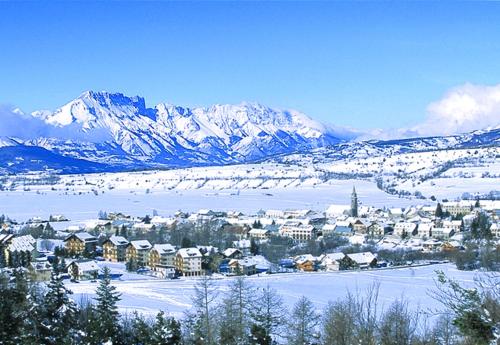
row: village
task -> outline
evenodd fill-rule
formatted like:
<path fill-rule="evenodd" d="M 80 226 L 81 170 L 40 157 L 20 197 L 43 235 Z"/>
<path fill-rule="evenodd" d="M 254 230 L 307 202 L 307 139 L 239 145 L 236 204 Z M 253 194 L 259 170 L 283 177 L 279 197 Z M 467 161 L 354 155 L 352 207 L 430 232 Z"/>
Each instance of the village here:
<path fill-rule="evenodd" d="M 0 252 L 0 266 L 7 268 L 25 267 L 37 281 L 48 280 L 54 269 L 73 281 L 98 279 L 102 262 L 112 262 L 123 269 L 115 272 L 113 278 L 120 278 L 124 272 L 132 272 L 164 279 L 210 275 L 250 275 L 268 273 L 328 271 L 370 269 L 429 263 L 444 260 L 455 261 L 460 269 L 473 269 L 482 267 L 493 270 L 499 270 L 500 224 L 500 201 L 484 200 L 443 201 L 435 205 L 385 209 L 360 205 L 355 188 L 353 188 L 350 205 L 331 205 L 322 213 L 309 210 L 262 210 L 253 215 L 246 215 L 236 211 L 223 212 L 206 209 L 188 215 L 180 211 L 170 217 L 155 215 L 136 218 L 119 213 L 99 212 L 99 218 L 76 226 L 62 215 L 53 215 L 49 219 L 33 218 L 28 222 L 19 225 L 5 216 L 1 217 Z"/>

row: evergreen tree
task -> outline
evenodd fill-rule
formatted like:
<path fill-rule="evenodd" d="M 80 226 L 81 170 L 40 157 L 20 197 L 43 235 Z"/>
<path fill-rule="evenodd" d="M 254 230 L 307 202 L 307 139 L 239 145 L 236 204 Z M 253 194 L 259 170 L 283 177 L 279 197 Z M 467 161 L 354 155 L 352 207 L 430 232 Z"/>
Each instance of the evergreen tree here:
<path fill-rule="evenodd" d="M 151 339 L 152 333 L 152 329 L 151 325 L 147 323 L 143 316 L 138 314 L 137 312 L 134 312 L 131 324 L 132 332 L 132 338 L 133 344 L 140 345 L 144 345 L 148 344 L 149 340 Z"/>
<path fill-rule="evenodd" d="M 119 326 L 119 314 L 117 304 L 120 300 L 120 294 L 116 290 L 115 286 L 111 285 L 110 274 L 110 269 L 105 266 L 102 272 L 103 276 L 96 291 L 96 301 L 95 310 L 97 325 L 97 329 L 94 330 L 98 339 L 103 342 L 110 341 L 117 342 L 119 339 L 120 324 Z"/>
<path fill-rule="evenodd" d="M 253 238 L 251 238 L 250 245 L 250 252 L 252 255 L 256 255 L 259 254 L 259 247 L 256 242 Z"/>
<path fill-rule="evenodd" d="M 152 329 L 151 341 L 151 345 L 181 345 L 181 336 L 180 323 L 173 318 L 169 317 L 170 318 L 165 317 L 164 312 L 160 311 L 157 315 L 155 323 Z"/>
<path fill-rule="evenodd" d="M 442 218 L 443 216 L 443 212 L 442 207 L 440 203 L 438 203 L 436 207 L 435 216 L 439 218 Z"/>
<path fill-rule="evenodd" d="M 252 324 L 250 332 L 249 344 L 252 345 L 270 345 L 272 344 L 272 340 L 268 333 L 266 331 L 262 326 L 256 324 Z"/>
<path fill-rule="evenodd" d="M 47 292 L 44 301 L 44 321 L 41 330 L 42 340 L 43 344 L 52 344 L 56 345 L 63 344 L 72 344 L 76 327 L 77 306 L 68 296 L 73 293 L 65 287 L 63 281 L 57 273 L 53 272 L 47 287 Z"/>

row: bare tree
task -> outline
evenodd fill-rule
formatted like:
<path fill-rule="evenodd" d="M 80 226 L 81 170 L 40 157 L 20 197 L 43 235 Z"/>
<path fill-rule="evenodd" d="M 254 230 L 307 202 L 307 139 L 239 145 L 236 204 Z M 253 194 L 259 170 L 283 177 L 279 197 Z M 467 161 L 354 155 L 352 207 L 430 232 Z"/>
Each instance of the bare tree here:
<path fill-rule="evenodd" d="M 317 343 L 319 337 L 317 333 L 317 327 L 320 321 L 320 316 L 316 313 L 315 308 L 312 302 L 304 296 L 299 299 L 299 300 L 294 306 L 291 317 L 289 321 L 288 344 L 293 345 L 308 345 Z"/>
<path fill-rule="evenodd" d="M 357 343 L 356 332 L 354 327 L 357 317 L 357 310 L 355 302 L 351 295 L 348 295 L 346 299 L 335 302 L 330 302 L 324 312 L 322 323 L 322 343 L 326 345 L 351 345 Z"/>

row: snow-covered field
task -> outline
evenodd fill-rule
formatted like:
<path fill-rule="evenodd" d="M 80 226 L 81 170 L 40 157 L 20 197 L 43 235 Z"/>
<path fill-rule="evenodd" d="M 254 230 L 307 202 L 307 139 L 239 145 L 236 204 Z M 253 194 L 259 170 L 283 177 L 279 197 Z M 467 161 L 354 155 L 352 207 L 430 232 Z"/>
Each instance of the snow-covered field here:
<path fill-rule="evenodd" d="M 150 214 L 155 210 L 162 215 L 170 215 L 179 209 L 190 212 L 205 208 L 217 210 L 236 210 L 246 213 L 254 213 L 260 209 L 311 209 L 323 212 L 331 203 L 349 204 L 353 185 L 356 186 L 360 202 L 367 205 L 403 207 L 412 204 L 423 202 L 420 200 L 399 198 L 388 194 L 378 189 L 375 184 L 369 181 L 351 180 L 336 180 L 325 186 L 265 190 L 257 189 L 237 190 L 206 190 L 202 189 L 188 190 L 159 190 L 153 189 L 147 194 L 144 188 L 134 188 L 134 184 L 128 189 L 116 189 L 96 194 L 90 192 L 79 195 L 59 190 L 51 190 L 51 186 L 44 186 L 42 192 L 28 191 L 0 192 L 1 212 L 19 221 L 26 220 L 35 216 L 47 217 L 51 214 L 62 214 L 74 221 L 86 220 L 97 217 L 98 210 L 113 211 L 118 211 L 133 215 L 142 216 Z"/>
<path fill-rule="evenodd" d="M 283 296 L 285 304 L 290 307 L 302 296 L 306 296 L 312 300 L 318 309 L 322 309 L 328 302 L 344 297 L 349 292 L 362 294 L 375 283 L 380 283 L 379 302 L 380 309 L 387 306 L 396 299 L 403 297 L 409 300 L 411 308 L 427 311 L 431 311 L 441 306 L 428 295 L 435 287 L 434 279 L 436 278 L 435 270 L 442 270 L 450 277 L 455 279 L 465 286 L 471 286 L 476 275 L 481 273 L 462 271 L 458 271 L 451 263 L 427 266 L 387 270 L 369 271 L 356 271 L 280 274 L 248 277 L 248 282 L 258 288 L 269 286 L 275 289 Z M 151 314 L 163 310 L 177 316 L 182 316 L 184 311 L 191 307 L 191 299 L 197 279 L 193 278 L 183 278 L 179 280 L 162 280 L 151 278 L 147 279 L 137 275 L 127 275 L 120 280 L 112 281 L 122 295 L 119 305 L 121 312 L 130 312 L 134 310 L 144 313 Z M 74 298 L 77 302 L 83 298 L 93 298 L 97 283 L 86 282 L 66 284 L 74 293 Z M 217 290 L 221 295 L 226 291 L 233 278 L 223 278 L 215 281 Z M 115 272 L 120 270 L 120 264 L 110 264 Z"/>
<path fill-rule="evenodd" d="M 382 207 L 402 207 L 415 204 L 430 204 L 431 200 L 403 199 L 387 194 L 376 187 L 376 179 L 382 180 L 385 188 L 391 188 L 396 192 L 405 191 L 413 195 L 417 192 L 428 198 L 433 195 L 439 199 L 455 200 L 464 193 L 485 194 L 500 188 L 500 147 L 488 147 L 475 150 L 461 149 L 387 155 L 356 154 L 349 158 L 332 158 L 322 151 L 314 152 L 310 155 L 294 155 L 276 158 L 276 162 L 222 166 L 122 173 L 107 173 L 80 175 L 65 175 L 47 178 L 42 175 L 10 176 L 1 181 L 4 191 L 0 191 L 0 212 L 18 220 L 25 220 L 34 216 L 47 217 L 51 214 L 64 214 L 74 220 L 93 218 L 99 210 L 124 212 L 134 215 L 150 214 L 154 209 L 164 215 L 169 215 L 180 209 L 184 211 L 195 211 L 201 208 L 221 210 L 235 210 L 250 213 L 263 209 L 309 209 L 324 211 L 330 203 L 349 203 L 350 191 L 355 184 L 361 203 Z M 50 180 L 51 184 L 43 184 Z"/>

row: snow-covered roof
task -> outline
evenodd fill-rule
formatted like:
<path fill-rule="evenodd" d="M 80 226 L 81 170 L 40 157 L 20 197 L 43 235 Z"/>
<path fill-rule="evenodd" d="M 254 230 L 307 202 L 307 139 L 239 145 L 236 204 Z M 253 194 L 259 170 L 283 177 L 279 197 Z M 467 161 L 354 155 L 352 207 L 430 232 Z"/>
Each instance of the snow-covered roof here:
<path fill-rule="evenodd" d="M 13 237 L 8 247 L 8 250 L 12 252 L 19 251 L 26 251 L 30 252 L 34 250 L 35 248 L 36 240 L 30 235 L 24 235 L 26 236 Z"/>
<path fill-rule="evenodd" d="M 228 248 L 224 250 L 222 254 L 226 257 L 229 257 L 233 255 L 238 252 L 240 252 L 239 249 L 235 248 Z"/>
<path fill-rule="evenodd" d="M 71 263 L 77 265 L 78 269 L 80 273 L 84 272 L 99 271 L 100 268 L 99 267 L 96 261 L 92 260 L 87 260 L 89 261 L 75 261 Z"/>
<path fill-rule="evenodd" d="M 339 252 L 337 253 L 332 253 L 324 254 L 321 259 L 322 263 L 331 262 L 342 260 L 345 256 L 346 255 L 340 252 Z"/>
<path fill-rule="evenodd" d="M 151 243 L 147 240 L 134 240 L 136 241 L 131 241 L 130 244 L 131 245 L 136 249 L 139 250 L 144 250 L 151 249 L 152 247 Z"/>
<path fill-rule="evenodd" d="M 196 248 L 182 248 L 178 250 L 177 255 L 179 255 L 184 258 L 189 258 L 200 257 L 201 259 L 202 255 L 201 252 Z"/>
<path fill-rule="evenodd" d="M 91 242 L 96 242 L 97 240 L 97 238 L 90 234 L 86 232 L 78 232 L 69 236 L 66 240 L 70 239 L 73 236 L 77 237 L 80 240 L 84 242 L 90 243 Z"/>
<path fill-rule="evenodd" d="M 114 235 L 110 237 L 109 239 L 110 243 L 111 241 L 115 246 L 126 245 L 130 242 L 127 239 L 121 236 L 118 236 Z"/>
<path fill-rule="evenodd" d="M 155 244 L 153 247 L 153 249 L 157 251 L 159 255 L 168 254 L 173 254 L 176 252 L 175 247 L 170 244 Z"/>
<path fill-rule="evenodd" d="M 348 257 L 352 260 L 358 264 L 362 265 L 365 264 L 370 264 L 376 258 L 374 254 L 370 252 L 363 252 L 359 253 L 347 254 Z"/>

